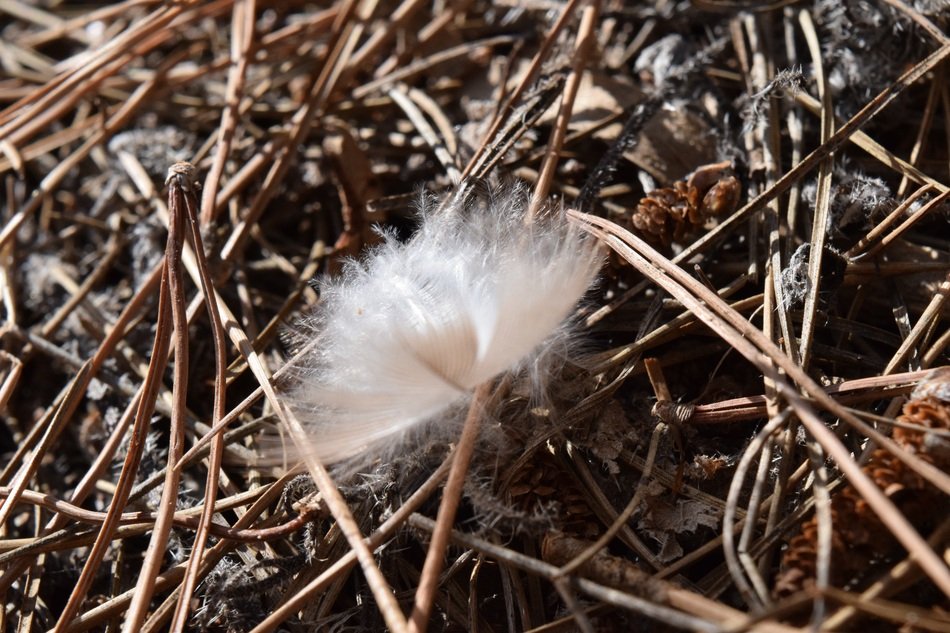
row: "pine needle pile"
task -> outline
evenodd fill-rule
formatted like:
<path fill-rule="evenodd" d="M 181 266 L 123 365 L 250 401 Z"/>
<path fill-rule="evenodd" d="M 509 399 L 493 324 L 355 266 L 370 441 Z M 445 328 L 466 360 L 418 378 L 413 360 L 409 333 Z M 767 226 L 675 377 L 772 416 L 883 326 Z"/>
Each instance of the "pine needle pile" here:
<path fill-rule="evenodd" d="M 950 64 L 950 8 L 944 0 L 807 1 L 803 2 L 559 0 L 129 1 L 85 4 L 0 0 L 0 564 L 1 632 L 494 631 L 950 631 Z"/>

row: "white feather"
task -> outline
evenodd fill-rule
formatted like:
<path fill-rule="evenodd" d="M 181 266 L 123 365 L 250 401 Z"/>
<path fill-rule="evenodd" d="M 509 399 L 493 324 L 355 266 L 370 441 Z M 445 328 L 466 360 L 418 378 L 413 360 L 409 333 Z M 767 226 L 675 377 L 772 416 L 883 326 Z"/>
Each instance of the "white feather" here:
<path fill-rule="evenodd" d="M 595 246 L 559 214 L 543 217 L 530 224 L 524 223 L 525 191 L 517 188 L 489 198 L 487 205 L 467 203 L 435 213 L 423 207 L 421 227 L 411 240 L 402 244 L 390 235 L 362 261 L 349 263 L 339 277 L 323 284 L 321 302 L 312 314 L 301 321 L 307 349 L 293 361 L 294 384 L 286 392 L 298 416 L 312 432 L 314 454 L 329 463 L 361 453 L 393 451 L 404 433 L 464 402 L 477 385 L 533 359 L 533 354 L 556 332 L 593 281 L 601 259 Z"/>

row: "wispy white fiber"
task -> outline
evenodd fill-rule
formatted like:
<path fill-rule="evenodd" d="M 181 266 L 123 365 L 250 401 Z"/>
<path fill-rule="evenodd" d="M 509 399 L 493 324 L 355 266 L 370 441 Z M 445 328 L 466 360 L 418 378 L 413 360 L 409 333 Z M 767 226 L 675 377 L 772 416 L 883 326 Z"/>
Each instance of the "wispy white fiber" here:
<path fill-rule="evenodd" d="M 338 277 L 321 284 L 321 302 L 312 314 L 302 319 L 297 339 L 305 349 L 294 361 L 294 381 L 287 394 L 298 416 L 312 432 L 314 454 L 329 463 L 360 454 L 394 452 L 407 432 L 465 402 L 475 387 L 505 371 L 529 363 L 557 331 L 591 284 L 602 260 L 593 244 L 556 212 L 525 224 L 526 192 L 514 188 L 471 202 L 454 203 L 437 212 L 433 200 L 424 200 L 419 229 L 412 239 L 403 244 L 390 235 L 362 261 L 350 262 Z"/>

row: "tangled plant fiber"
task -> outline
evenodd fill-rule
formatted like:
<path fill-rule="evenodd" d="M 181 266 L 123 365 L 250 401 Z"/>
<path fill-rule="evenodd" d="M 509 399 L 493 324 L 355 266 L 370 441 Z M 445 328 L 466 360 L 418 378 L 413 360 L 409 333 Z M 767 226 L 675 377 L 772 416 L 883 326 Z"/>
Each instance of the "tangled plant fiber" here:
<path fill-rule="evenodd" d="M 422 199 L 419 231 L 405 244 L 390 235 L 362 260 L 347 263 L 340 276 L 321 284 L 321 303 L 298 324 L 297 339 L 303 349 L 293 362 L 293 381 L 285 393 L 299 418 L 312 433 L 314 454 L 329 464 L 358 455 L 396 453 L 409 433 L 438 417 L 446 418 L 469 400 L 474 388 L 507 370 L 541 367 L 543 353 L 569 333 L 564 321 L 591 284 L 602 260 L 595 245 L 554 209 L 527 223 L 524 216 L 528 193 L 518 186 L 439 204 L 429 196 Z"/>

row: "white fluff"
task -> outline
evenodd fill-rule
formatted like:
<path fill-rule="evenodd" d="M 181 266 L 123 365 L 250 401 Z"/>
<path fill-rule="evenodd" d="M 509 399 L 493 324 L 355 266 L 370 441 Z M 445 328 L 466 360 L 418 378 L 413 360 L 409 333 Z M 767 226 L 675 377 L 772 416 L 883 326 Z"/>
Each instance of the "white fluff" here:
<path fill-rule="evenodd" d="M 327 463 L 362 454 L 393 453 L 407 432 L 464 402 L 477 385 L 533 359 L 541 347 L 558 330 L 592 282 L 602 260 L 594 244 L 556 212 L 527 225 L 523 219 L 527 198 L 523 189 L 517 188 L 473 202 L 455 203 L 436 213 L 434 201 L 424 200 L 419 231 L 405 244 L 390 235 L 361 261 L 349 263 L 339 277 L 321 284 L 321 301 L 312 314 L 302 319 L 297 339 L 306 347 L 293 362 L 294 381 L 286 393 L 295 411 L 311 432 L 314 453 Z"/>

